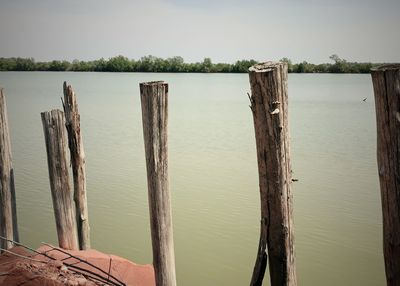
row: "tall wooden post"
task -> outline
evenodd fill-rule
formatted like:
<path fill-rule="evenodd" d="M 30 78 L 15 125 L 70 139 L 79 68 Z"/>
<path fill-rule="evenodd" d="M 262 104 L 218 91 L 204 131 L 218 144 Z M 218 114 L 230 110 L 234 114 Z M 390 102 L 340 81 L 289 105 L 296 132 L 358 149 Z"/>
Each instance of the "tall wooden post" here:
<path fill-rule="evenodd" d="M 19 242 L 19 238 L 17 224 L 16 199 L 15 194 L 14 176 L 12 164 L 11 148 L 10 137 L 9 133 L 7 112 L 5 96 L 4 96 L 2 87 L 0 90 L 0 233 L 2 237 Z M 5 240 L 1 240 L 0 243 L 1 248 L 8 249 L 12 247 L 12 243 Z"/>
<path fill-rule="evenodd" d="M 74 186 L 74 198 L 76 213 L 79 246 L 82 251 L 90 248 L 90 230 L 88 216 L 87 196 L 86 187 L 85 157 L 81 132 L 80 127 L 80 116 L 75 94 L 73 91 L 71 86 L 64 82 L 63 88 L 64 92 L 64 99 L 63 104 L 66 121 L 66 126 L 68 134 L 68 143 L 70 151 Z"/>
<path fill-rule="evenodd" d="M 66 148 L 65 122 L 64 113 L 59 110 L 51 110 L 53 111 L 41 113 L 43 128 L 45 137 L 47 156 L 50 184 L 57 230 L 59 245 L 62 248 L 72 250 L 78 250 L 75 216 L 73 208 L 72 195 L 69 179 L 67 159 Z"/>
<path fill-rule="evenodd" d="M 145 146 L 149 203 L 151 226 L 151 230 L 153 254 L 153 265 L 155 270 L 156 286 L 175 286 L 176 282 L 174 249 L 172 220 L 170 200 L 168 172 L 167 128 L 168 126 L 168 84 L 161 81 L 157 82 L 140 83 L 140 89 L 144 140 Z"/>
<path fill-rule="evenodd" d="M 379 67 L 371 72 L 375 97 L 377 137 L 377 157 L 381 194 L 381 199 L 383 214 L 383 239 L 385 266 L 387 285 L 394 286 L 400 285 L 400 64 L 393 64 Z"/>
<path fill-rule="evenodd" d="M 261 232 L 257 257 L 250 285 L 262 285 L 268 258 L 269 264 L 271 286 L 297 285 L 293 239 L 292 198 L 291 185 L 292 181 L 289 146 L 288 107 L 287 80 L 287 65 L 283 63 L 268 62 L 252 66 L 249 70 L 251 93 L 250 99 L 254 122 L 257 152 L 261 206 Z"/>

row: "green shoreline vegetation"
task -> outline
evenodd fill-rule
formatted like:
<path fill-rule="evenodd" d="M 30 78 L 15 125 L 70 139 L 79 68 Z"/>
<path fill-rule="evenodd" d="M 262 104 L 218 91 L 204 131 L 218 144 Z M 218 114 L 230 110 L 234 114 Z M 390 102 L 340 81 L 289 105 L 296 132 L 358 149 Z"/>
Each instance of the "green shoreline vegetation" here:
<path fill-rule="evenodd" d="M 205 58 L 202 62 L 190 63 L 186 63 L 183 58 L 178 56 L 165 59 L 149 55 L 137 60 L 131 60 L 123 56 L 117 56 L 106 60 L 102 58 L 98 60 L 90 61 L 83 61 L 75 60 L 71 62 L 54 60 L 49 62 L 37 62 L 32 58 L 0 58 L 0 71 L 61 71 L 84 72 L 160 72 L 183 73 L 247 73 L 249 67 L 257 63 L 255 60 L 241 60 L 237 61 L 233 64 L 225 63 L 212 63 L 211 58 Z M 349 62 L 335 55 L 331 55 L 330 59 L 334 63 L 313 64 L 305 61 L 293 64 L 290 59 L 286 58 L 280 59 L 288 64 L 288 71 L 291 73 L 369 73 L 372 68 L 381 64 L 367 63 Z"/>

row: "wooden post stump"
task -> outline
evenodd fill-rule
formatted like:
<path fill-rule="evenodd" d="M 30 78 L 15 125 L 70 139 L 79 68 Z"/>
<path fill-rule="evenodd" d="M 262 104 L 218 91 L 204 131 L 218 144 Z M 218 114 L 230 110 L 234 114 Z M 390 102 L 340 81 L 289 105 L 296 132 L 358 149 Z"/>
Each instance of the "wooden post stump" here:
<path fill-rule="evenodd" d="M 268 258 L 269 264 L 271 286 L 297 285 L 293 238 L 292 199 L 291 185 L 292 181 L 289 146 L 288 107 L 287 80 L 287 65 L 283 63 L 267 62 L 250 67 L 249 74 L 251 90 L 250 102 L 253 115 L 257 152 L 261 206 L 261 225 L 259 247 L 251 281 L 251 285 L 262 285 Z"/>
<path fill-rule="evenodd" d="M 389 65 L 385 65 L 371 71 L 373 85 L 375 98 L 377 137 L 377 157 L 381 194 L 381 199 L 383 215 L 383 239 L 385 266 L 387 285 L 394 286 L 400 285 L 400 64 L 393 64 Z"/>
<path fill-rule="evenodd" d="M 90 248 L 90 230 L 88 216 L 87 195 L 86 186 L 85 157 L 81 132 L 80 125 L 80 116 L 75 94 L 73 91 L 71 86 L 64 82 L 63 88 L 64 92 L 64 97 L 63 106 L 65 114 L 68 137 L 68 144 L 70 152 L 74 186 L 74 198 L 76 213 L 78 237 L 79 241 L 79 246 L 82 251 Z"/>
<path fill-rule="evenodd" d="M 43 128 L 45 137 L 47 156 L 49 174 L 51 191 L 58 236 L 59 246 L 64 249 L 74 250 L 78 250 L 75 216 L 73 208 L 72 198 L 72 194 L 70 186 L 67 161 L 66 146 L 65 121 L 64 113 L 59 110 L 51 110 L 53 111 L 41 113 Z"/>
<path fill-rule="evenodd" d="M 5 238 L 19 242 L 19 238 L 17 224 L 16 200 L 15 193 L 14 176 L 12 164 L 11 147 L 8 123 L 7 110 L 5 97 L 2 88 L 0 88 L 0 234 Z M 3 249 L 8 249 L 13 246 L 11 242 L 4 240 L 0 240 L 0 247 Z"/>
<path fill-rule="evenodd" d="M 153 264 L 155 272 L 156 286 L 175 286 L 176 282 L 174 249 L 172 220 L 169 189 L 168 172 L 167 128 L 168 126 L 168 83 L 161 82 L 156 82 L 140 83 L 140 89 L 144 140 L 145 146 L 149 203 L 151 226 L 151 230 L 153 254 Z"/>

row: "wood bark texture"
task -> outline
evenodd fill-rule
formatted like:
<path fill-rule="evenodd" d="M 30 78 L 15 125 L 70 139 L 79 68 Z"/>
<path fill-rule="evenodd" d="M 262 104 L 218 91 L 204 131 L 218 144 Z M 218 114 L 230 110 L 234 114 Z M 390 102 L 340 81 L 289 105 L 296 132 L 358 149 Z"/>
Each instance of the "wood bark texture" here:
<path fill-rule="evenodd" d="M 157 286 L 176 286 L 176 280 L 174 251 L 172 219 L 168 175 L 168 151 L 167 140 L 168 118 L 168 84 L 163 82 L 149 82 L 140 84 L 140 89 L 143 127 L 147 172 L 148 192 L 151 226 L 151 230 L 153 254 L 153 263 Z"/>
<path fill-rule="evenodd" d="M 73 174 L 74 190 L 74 198 L 76 213 L 79 246 L 82 251 L 90 248 L 90 230 L 88 216 L 88 209 L 87 198 L 86 183 L 85 160 L 85 156 L 80 126 L 80 115 L 78 110 L 78 106 L 75 93 L 73 91 L 71 86 L 64 82 L 63 88 L 64 94 L 63 106 L 66 120 L 66 125 L 68 136 L 68 143 Z"/>
<path fill-rule="evenodd" d="M 12 164 L 11 147 L 8 123 L 7 110 L 5 96 L 3 93 L 3 89 L 0 88 L 0 232 L 2 237 L 19 242 L 17 223 L 16 202 L 15 193 L 14 176 Z M 0 247 L 7 250 L 13 246 L 11 242 L 0 240 Z"/>
<path fill-rule="evenodd" d="M 287 70 L 287 65 L 283 63 L 266 62 L 252 66 L 249 70 L 249 74 L 251 89 L 250 99 L 255 131 L 258 164 L 261 207 L 261 225 L 259 245 L 256 261 L 250 285 L 262 285 L 268 259 L 270 274 L 270 281 L 272 286 L 297 285 L 294 248 L 293 211 L 293 201 L 291 189 L 292 179 L 290 159 L 288 115 Z"/>
<path fill-rule="evenodd" d="M 375 98 L 377 137 L 377 153 L 378 171 L 380 183 L 382 208 L 383 214 L 383 239 L 385 267 L 387 285 L 394 286 L 400 286 L 400 64 L 394 64 L 390 65 L 385 65 L 371 71 Z"/>
<path fill-rule="evenodd" d="M 59 110 L 51 110 L 53 111 L 41 113 L 46 146 L 49 175 L 52 198 L 55 217 L 59 244 L 61 248 L 72 250 L 78 250 L 77 234 L 76 229 L 75 213 L 74 212 L 68 170 L 66 147 L 65 120 L 64 113 Z"/>

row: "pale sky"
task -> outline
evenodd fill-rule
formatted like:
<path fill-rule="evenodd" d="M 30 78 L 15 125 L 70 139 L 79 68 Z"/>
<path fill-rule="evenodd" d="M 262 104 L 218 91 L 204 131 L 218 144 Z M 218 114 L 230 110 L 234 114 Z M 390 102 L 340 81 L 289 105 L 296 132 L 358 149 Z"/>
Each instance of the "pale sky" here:
<path fill-rule="evenodd" d="M 239 59 L 278 60 L 283 57 L 289 57 L 294 63 L 305 60 L 314 63 L 329 62 L 329 55 L 336 54 L 350 61 L 400 62 L 400 0 L 249 0 L 245 1 L 233 0 L 207 0 L 201 1 L 163 0 L 0 0 L 0 57 L 32 57 L 38 60 L 90 60 L 121 55 L 136 59 L 146 55 L 162 57 L 182 56 L 188 62 L 202 61 L 203 57 L 210 57 L 215 62 L 233 62 Z"/>

